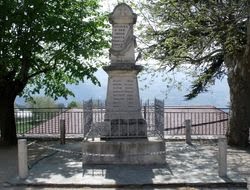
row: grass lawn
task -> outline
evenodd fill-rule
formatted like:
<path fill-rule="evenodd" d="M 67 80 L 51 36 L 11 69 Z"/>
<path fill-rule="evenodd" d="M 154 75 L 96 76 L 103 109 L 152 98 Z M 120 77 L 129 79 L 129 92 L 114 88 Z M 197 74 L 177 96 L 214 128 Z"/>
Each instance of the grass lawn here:
<path fill-rule="evenodd" d="M 26 132 L 33 128 L 35 126 L 31 124 L 33 123 L 27 122 L 17 122 L 16 125 L 16 129 L 17 133 L 21 134 Z"/>

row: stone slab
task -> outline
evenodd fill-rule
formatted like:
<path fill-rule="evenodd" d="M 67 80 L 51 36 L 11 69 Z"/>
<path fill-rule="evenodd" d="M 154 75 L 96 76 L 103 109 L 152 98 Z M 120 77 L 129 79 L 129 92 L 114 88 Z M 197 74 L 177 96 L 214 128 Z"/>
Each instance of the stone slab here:
<path fill-rule="evenodd" d="M 146 137 L 147 135 L 147 125 L 145 120 L 143 119 L 131 119 L 127 120 L 111 120 L 111 135 L 115 136 L 124 137 Z"/>
<path fill-rule="evenodd" d="M 120 140 L 102 141 L 104 140 L 96 141 L 82 141 L 82 152 L 89 155 L 83 155 L 83 165 L 88 164 L 122 164 L 137 165 L 160 164 L 165 164 L 165 142 L 161 140 L 136 139 L 131 139 L 127 140 L 118 139 Z M 159 152 L 164 152 L 161 154 L 155 154 Z M 99 154 L 101 156 L 95 156 Z"/>
<path fill-rule="evenodd" d="M 145 120 L 143 119 L 117 119 L 107 120 L 107 118 L 105 122 L 100 122 L 98 128 L 101 129 L 100 137 L 104 139 L 105 138 L 112 138 L 116 139 L 123 138 L 147 138 L 147 124 Z"/>

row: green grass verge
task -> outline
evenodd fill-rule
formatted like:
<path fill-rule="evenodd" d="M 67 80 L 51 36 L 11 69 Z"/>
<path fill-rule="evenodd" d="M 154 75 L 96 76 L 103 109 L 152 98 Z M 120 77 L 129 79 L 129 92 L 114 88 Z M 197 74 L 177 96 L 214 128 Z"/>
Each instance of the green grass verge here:
<path fill-rule="evenodd" d="M 28 122 L 24 123 L 16 123 L 16 129 L 17 133 L 21 134 L 26 132 L 30 130 L 35 127 L 35 126 L 31 124 Z"/>

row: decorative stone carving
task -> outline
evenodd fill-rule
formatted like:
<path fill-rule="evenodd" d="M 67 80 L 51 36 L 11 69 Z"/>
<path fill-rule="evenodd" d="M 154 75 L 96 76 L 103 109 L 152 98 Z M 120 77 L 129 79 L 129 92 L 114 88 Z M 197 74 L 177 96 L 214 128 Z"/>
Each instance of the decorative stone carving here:
<path fill-rule="evenodd" d="M 124 63 L 131 64 L 135 63 L 134 49 L 136 45 L 135 37 L 133 34 L 133 26 L 136 22 L 137 16 L 132 10 L 129 6 L 124 3 L 118 5 L 110 15 L 109 17 L 109 21 L 112 25 L 112 46 L 110 49 L 110 53 L 111 65 L 114 64 Z"/>

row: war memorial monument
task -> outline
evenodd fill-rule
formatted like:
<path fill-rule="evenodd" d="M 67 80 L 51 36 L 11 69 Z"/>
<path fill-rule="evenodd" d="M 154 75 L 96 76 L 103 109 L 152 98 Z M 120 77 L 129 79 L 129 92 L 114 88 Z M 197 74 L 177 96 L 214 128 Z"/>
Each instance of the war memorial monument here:
<path fill-rule="evenodd" d="M 136 39 L 133 33 L 133 27 L 137 20 L 137 16 L 127 4 L 123 3 L 117 5 L 109 16 L 109 21 L 112 26 L 112 45 L 109 51 L 110 55 L 110 65 L 102 67 L 108 75 L 108 82 L 105 114 L 103 122 L 99 123 L 99 127 L 102 131 L 98 138 L 83 141 L 83 153 L 87 153 L 83 157 L 83 164 L 165 164 L 165 154 L 153 154 L 151 153 L 165 151 L 165 144 L 163 140 L 159 138 L 150 138 L 147 134 L 147 123 L 142 117 L 138 85 L 137 76 L 139 72 L 144 68 L 140 65 L 136 65 L 135 56 Z M 91 154 L 101 156 L 91 156 Z"/>

